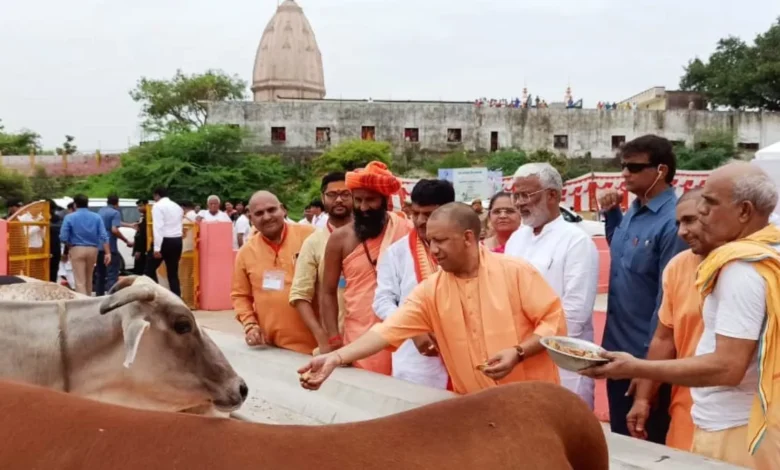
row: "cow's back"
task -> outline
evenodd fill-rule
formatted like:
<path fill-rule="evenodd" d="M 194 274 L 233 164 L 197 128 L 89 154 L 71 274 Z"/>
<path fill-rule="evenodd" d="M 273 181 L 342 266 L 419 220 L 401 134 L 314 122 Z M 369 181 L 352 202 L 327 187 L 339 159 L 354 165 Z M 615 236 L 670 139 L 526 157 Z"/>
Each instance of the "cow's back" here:
<path fill-rule="evenodd" d="M 562 388 L 548 384 L 515 384 L 431 405 L 377 420 L 329 426 L 274 426 L 184 415 L 133 410 L 95 402 L 38 387 L 0 382 L 0 415 L 4 419 L 0 431 L 0 468 L 113 470 L 216 468 L 236 470 L 263 468 L 283 469 L 358 470 L 484 468 L 494 470 L 608 470 L 606 442 L 599 423 L 579 398 Z"/>

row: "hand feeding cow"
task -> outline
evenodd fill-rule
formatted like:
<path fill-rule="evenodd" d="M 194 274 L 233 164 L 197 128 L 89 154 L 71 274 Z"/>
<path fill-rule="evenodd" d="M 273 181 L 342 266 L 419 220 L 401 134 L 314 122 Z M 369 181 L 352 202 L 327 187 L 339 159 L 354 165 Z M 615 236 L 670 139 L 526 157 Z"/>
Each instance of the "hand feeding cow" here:
<path fill-rule="evenodd" d="M 104 402 L 139 408 L 164 411 L 202 410 L 210 413 L 211 405 L 222 412 L 236 410 L 246 398 L 248 391 L 246 384 L 235 372 L 219 349 L 197 324 L 192 313 L 182 300 L 146 277 L 131 276 L 121 280 L 106 297 L 95 298 L 83 296 L 53 283 L 17 283 L 0 287 L 0 377 L 56 389 Z"/>
<path fill-rule="evenodd" d="M 609 470 L 609 461 L 606 440 L 598 420 L 579 397 L 559 386 L 541 382 L 516 383 L 440 402 L 395 415 L 369 421 L 327 426 L 283 426 L 208 419 L 190 415 L 134 410 L 97 403 L 49 390 L 0 381 L 0 414 L 4 422 L 0 429 L 0 468 L 111 470 L 225 469 L 236 470 L 272 469 L 365 470 L 443 470 L 466 469 L 513 470 Z"/>

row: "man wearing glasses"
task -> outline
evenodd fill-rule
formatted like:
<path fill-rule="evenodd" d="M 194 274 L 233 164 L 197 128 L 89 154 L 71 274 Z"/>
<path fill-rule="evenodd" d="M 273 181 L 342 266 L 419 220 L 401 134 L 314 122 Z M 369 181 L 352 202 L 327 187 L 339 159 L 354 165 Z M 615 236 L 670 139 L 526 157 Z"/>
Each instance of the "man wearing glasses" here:
<path fill-rule="evenodd" d="M 505 254 L 523 259 L 533 265 L 561 299 L 566 320 L 568 336 L 593 342 L 594 338 L 592 315 L 597 293 L 599 265 L 598 251 L 593 241 L 583 230 L 567 222 L 561 217 L 559 208 L 563 186 L 562 178 L 558 171 L 548 163 L 530 163 L 519 167 L 514 176 L 514 196 L 523 224 L 510 238 L 506 245 Z M 590 408 L 594 409 L 594 392 L 595 382 L 591 379 L 563 369 L 559 370 L 562 385 L 580 396 Z"/>
<path fill-rule="evenodd" d="M 352 192 L 346 187 L 345 172 L 333 172 L 324 176 L 321 183 L 322 200 L 328 217 L 325 227 L 319 228 L 304 241 L 296 264 L 294 277 L 291 285 L 289 301 L 296 309 L 304 322 L 309 328 L 317 341 L 318 347 L 313 351 L 313 355 L 330 352 L 332 348 L 329 344 L 327 333 L 318 315 L 319 299 L 323 284 L 325 267 L 324 260 L 325 250 L 330 234 L 335 230 L 352 222 L 353 205 Z M 343 323 L 345 311 L 343 294 L 346 283 L 342 274 L 338 286 L 338 316 L 339 334 L 343 334 Z"/>
<path fill-rule="evenodd" d="M 619 206 L 620 196 L 614 189 L 600 196 L 600 207 L 606 214 L 606 233 L 611 258 L 606 326 L 602 345 L 606 350 L 627 352 L 636 357 L 644 358 L 658 322 L 658 312 L 663 294 L 662 275 L 667 263 L 678 253 L 687 248 L 677 234 L 675 214 L 677 198 L 672 184 L 676 170 L 676 159 L 672 145 L 667 139 L 653 135 L 645 135 L 623 145 L 620 156 L 625 188 L 636 196 L 625 215 L 621 213 Z M 631 380 L 606 380 L 612 432 L 629 435 L 625 419 L 633 404 Z M 669 425 L 670 386 L 664 385 L 659 391 L 657 405 L 651 413 L 646 424 L 648 440 L 664 445 Z"/>

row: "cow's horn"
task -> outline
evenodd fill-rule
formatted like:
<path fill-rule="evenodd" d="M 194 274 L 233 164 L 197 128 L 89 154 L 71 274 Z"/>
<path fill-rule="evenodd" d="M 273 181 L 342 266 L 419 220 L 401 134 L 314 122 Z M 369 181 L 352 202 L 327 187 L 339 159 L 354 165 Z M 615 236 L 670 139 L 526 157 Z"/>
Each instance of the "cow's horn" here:
<path fill-rule="evenodd" d="M 109 291 L 107 295 L 111 295 L 123 289 L 131 286 L 136 280 L 140 276 L 134 275 L 129 276 L 121 277 Z"/>
<path fill-rule="evenodd" d="M 156 297 L 156 293 L 153 286 L 145 285 L 139 285 L 124 289 L 123 289 L 107 297 L 107 299 L 100 305 L 100 315 L 105 314 L 130 303 L 139 301 L 144 302 L 148 302 L 153 301 Z"/>

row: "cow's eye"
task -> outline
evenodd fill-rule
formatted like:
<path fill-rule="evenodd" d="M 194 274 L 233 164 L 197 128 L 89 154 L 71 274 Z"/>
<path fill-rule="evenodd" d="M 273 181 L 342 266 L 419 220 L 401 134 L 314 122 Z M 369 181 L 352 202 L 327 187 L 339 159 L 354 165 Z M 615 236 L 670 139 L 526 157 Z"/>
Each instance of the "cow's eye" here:
<path fill-rule="evenodd" d="M 174 323 L 173 328 L 176 333 L 181 335 L 182 334 L 190 333 L 192 330 L 192 323 L 188 320 L 179 320 Z"/>

